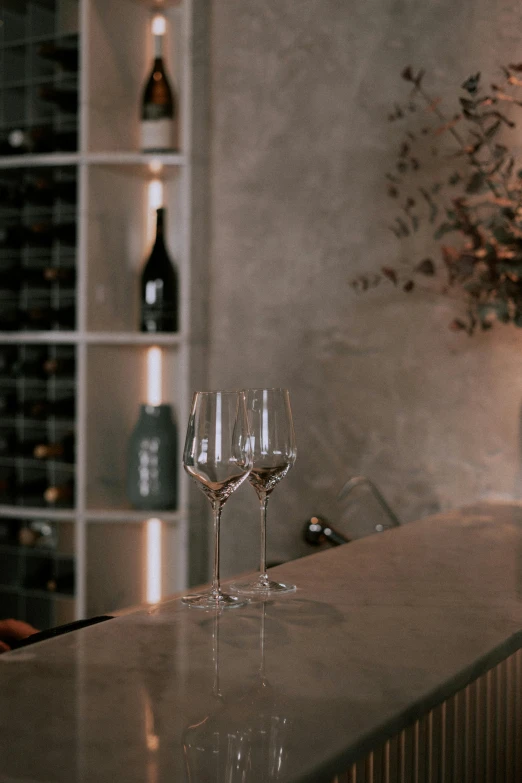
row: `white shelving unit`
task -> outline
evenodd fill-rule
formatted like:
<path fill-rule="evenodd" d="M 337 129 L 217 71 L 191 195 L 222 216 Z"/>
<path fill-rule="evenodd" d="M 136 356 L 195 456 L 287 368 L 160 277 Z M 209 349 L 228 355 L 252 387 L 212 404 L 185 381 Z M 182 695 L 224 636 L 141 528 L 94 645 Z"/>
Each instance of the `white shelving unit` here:
<path fill-rule="evenodd" d="M 78 32 L 80 44 L 79 93 L 79 147 L 77 152 L 0 157 L 0 171 L 47 167 L 74 167 L 78 183 L 76 268 L 76 331 L 0 332 L 0 345 L 74 345 L 76 352 L 76 424 L 75 503 L 71 510 L 0 505 L 0 518 L 48 519 L 64 529 L 76 560 L 75 606 L 55 613 L 54 622 L 107 612 L 146 600 L 146 570 L 161 567 L 163 596 L 183 588 L 189 581 L 189 512 L 197 515 L 198 499 L 192 500 L 181 462 L 182 443 L 193 388 L 204 385 L 206 324 L 204 288 L 206 255 L 206 64 L 207 0 L 156 3 L 139 0 L 23 0 L 5 5 L 7 14 L 55 16 L 55 35 Z M 179 507 L 177 511 L 153 512 L 131 510 L 124 491 L 127 444 L 146 392 L 146 352 L 150 346 L 160 346 L 163 358 L 163 401 L 172 404 L 179 435 Z M 180 333 L 155 336 L 139 333 L 139 273 L 151 244 L 150 182 L 161 181 L 167 213 L 167 241 L 180 275 Z M 142 88 L 152 61 L 151 17 L 158 9 L 167 17 L 166 62 L 180 101 L 181 152 L 157 155 L 139 153 L 139 108 Z M 147 560 L 147 523 L 159 517 L 163 529 L 161 565 Z M 205 535 L 192 548 L 193 581 L 204 575 Z M 28 39 L 23 37 L 2 47 L 4 60 L 14 48 L 28 45 Z M 29 43 L 51 38 L 32 34 Z M 200 538 L 196 523 L 191 535 Z"/>

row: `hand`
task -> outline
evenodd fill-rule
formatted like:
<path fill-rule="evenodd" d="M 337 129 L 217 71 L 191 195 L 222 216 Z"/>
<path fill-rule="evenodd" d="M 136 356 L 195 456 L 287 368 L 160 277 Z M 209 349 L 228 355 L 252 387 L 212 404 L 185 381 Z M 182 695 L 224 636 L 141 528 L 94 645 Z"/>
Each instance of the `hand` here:
<path fill-rule="evenodd" d="M 1 653 L 11 650 L 11 644 L 15 641 L 25 638 L 39 631 L 27 623 L 16 619 L 7 619 L 5 620 L 0 620 L 0 653 Z"/>

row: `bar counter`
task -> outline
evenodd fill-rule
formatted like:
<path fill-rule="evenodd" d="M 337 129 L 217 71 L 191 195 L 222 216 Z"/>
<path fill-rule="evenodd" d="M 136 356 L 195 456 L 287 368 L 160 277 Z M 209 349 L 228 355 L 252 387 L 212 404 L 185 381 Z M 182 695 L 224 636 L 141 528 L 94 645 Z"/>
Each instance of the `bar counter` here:
<path fill-rule="evenodd" d="M 5 783 L 117 783 L 252 783 L 303 781 L 329 783 L 346 769 L 344 780 L 378 780 L 375 763 L 361 760 L 387 746 L 387 765 L 395 770 L 392 739 L 516 652 L 522 645 L 522 506 L 514 504 L 480 504 L 429 518 L 285 564 L 270 573 L 299 585 L 296 594 L 215 614 L 184 607 L 177 598 L 62 636 L 0 655 L 0 782 Z M 506 745 L 515 744 L 521 726 L 519 692 L 502 709 Z M 402 745 L 403 780 L 413 780 L 412 766 L 403 755 L 419 752 Z M 518 779 L 520 759 L 514 757 L 501 779 Z M 454 730 L 455 748 L 453 766 L 459 754 Z"/>

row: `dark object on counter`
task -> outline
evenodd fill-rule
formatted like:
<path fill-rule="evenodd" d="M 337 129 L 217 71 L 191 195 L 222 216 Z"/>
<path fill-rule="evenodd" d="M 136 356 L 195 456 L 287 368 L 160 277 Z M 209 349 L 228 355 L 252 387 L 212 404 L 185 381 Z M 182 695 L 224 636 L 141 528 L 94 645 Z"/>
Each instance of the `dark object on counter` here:
<path fill-rule="evenodd" d="M 86 627 L 95 624 L 108 620 L 113 619 L 113 616 L 107 615 L 98 616 L 76 621 L 33 634 L 23 639 L 12 640 L 8 642 L 12 650 L 42 641 Z"/>
<path fill-rule="evenodd" d="M 303 537 L 306 542 L 313 546 L 319 546 L 325 543 L 328 543 L 333 546 L 338 546 L 350 542 L 350 539 L 345 536 L 334 528 L 327 522 L 319 517 L 313 516 L 305 523 L 303 531 Z"/>

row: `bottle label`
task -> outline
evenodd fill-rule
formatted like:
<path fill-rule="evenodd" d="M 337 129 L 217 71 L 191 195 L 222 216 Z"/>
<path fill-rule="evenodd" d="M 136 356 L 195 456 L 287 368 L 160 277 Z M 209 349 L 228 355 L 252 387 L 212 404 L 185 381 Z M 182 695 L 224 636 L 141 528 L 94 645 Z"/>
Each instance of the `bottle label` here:
<path fill-rule="evenodd" d="M 173 122 L 171 118 L 164 118 L 154 120 L 150 119 L 142 120 L 141 125 L 141 148 L 144 150 L 169 150 L 173 149 Z"/>

